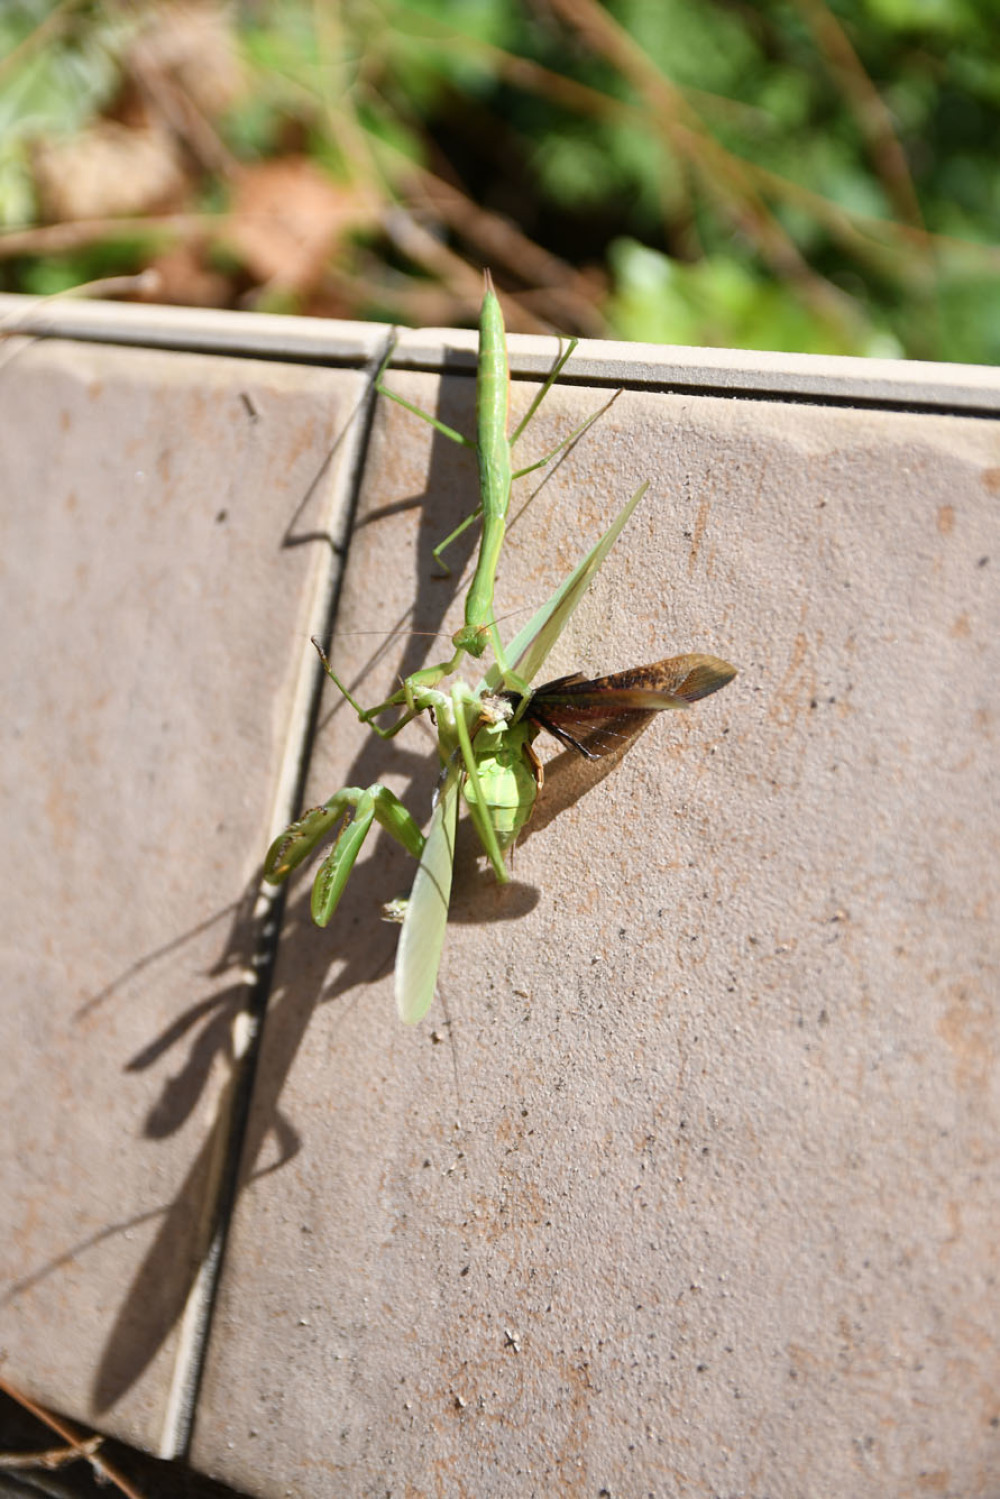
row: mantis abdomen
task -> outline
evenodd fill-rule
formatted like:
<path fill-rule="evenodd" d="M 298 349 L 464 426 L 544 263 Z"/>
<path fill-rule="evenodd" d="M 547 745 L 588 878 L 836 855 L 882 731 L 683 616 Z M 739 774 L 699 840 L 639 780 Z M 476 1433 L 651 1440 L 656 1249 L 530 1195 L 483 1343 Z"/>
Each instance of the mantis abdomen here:
<path fill-rule="evenodd" d="M 481 804 L 494 830 L 501 851 L 507 850 L 531 815 L 541 779 L 541 768 L 531 744 L 537 730 L 528 725 L 509 726 L 501 724 L 480 728 L 474 741 L 478 789 L 470 775 L 464 779 L 463 794 L 471 809 Z"/>

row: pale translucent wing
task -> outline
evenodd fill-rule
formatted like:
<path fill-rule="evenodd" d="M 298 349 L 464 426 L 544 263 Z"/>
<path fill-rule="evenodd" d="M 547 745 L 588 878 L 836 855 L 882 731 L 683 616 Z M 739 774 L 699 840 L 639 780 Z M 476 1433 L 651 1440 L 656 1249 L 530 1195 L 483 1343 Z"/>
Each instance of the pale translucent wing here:
<path fill-rule="evenodd" d="M 524 683 L 531 682 L 558 638 L 565 624 L 577 606 L 648 486 L 648 481 L 640 486 L 593 549 L 586 555 L 574 571 L 514 639 L 506 651 L 515 674 Z M 487 674 L 479 691 L 492 692 L 502 685 L 503 673 L 495 663 Z"/>
<path fill-rule="evenodd" d="M 420 863 L 404 916 L 395 965 L 395 990 L 398 1013 L 405 1023 L 414 1024 L 424 1016 L 433 1000 L 446 929 L 451 888 L 459 797 L 460 770 L 456 767 L 450 770 L 437 800 Z"/>

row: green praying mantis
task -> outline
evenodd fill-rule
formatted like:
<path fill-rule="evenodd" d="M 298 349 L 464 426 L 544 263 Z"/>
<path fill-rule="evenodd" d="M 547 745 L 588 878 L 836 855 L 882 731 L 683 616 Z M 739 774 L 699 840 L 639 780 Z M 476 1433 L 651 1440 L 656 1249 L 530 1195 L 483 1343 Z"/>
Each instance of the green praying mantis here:
<path fill-rule="evenodd" d="M 453 440 L 476 448 L 480 480 L 480 506 L 435 550 L 435 556 L 480 516 L 482 533 L 474 574 L 465 598 L 464 625 L 453 637 L 454 653 L 448 660 L 415 672 L 386 701 L 366 710 L 356 702 L 314 639 L 324 669 L 360 717 L 381 738 L 390 739 L 420 713 L 432 713 L 442 769 L 427 834 L 388 787 L 343 788 L 321 806 L 308 810 L 273 842 L 264 862 L 265 879 L 280 884 L 337 828 L 334 844 L 315 877 L 311 900 L 313 921 L 324 927 L 332 917 L 373 822 L 377 822 L 420 862 L 408 902 L 393 904 L 402 924 L 395 970 L 396 1005 L 403 1022 L 417 1023 L 432 1004 L 447 924 L 459 807 L 463 799 L 499 883 L 510 880 L 504 856 L 529 818 L 542 782 L 542 768 L 532 744 L 542 729 L 592 759 L 625 745 L 656 711 L 686 707 L 724 686 L 736 673 L 729 663 L 708 655 L 685 655 L 589 681 L 577 673 L 532 690 L 531 683 L 649 485 L 641 485 L 594 547 L 508 646 L 502 644 L 494 611 L 494 589 L 514 479 L 543 467 L 596 418 L 592 417 L 540 461 L 514 472 L 510 452 L 572 353 L 576 340 L 563 353 L 513 434 L 507 435 L 509 376 L 502 314 L 488 272 L 480 319 L 475 443 L 405 400 L 381 383 L 392 349 L 377 375 L 376 387 Z M 481 658 L 489 643 L 495 660 L 475 689 L 460 680 L 443 689 L 440 684 L 469 656 Z M 392 710 L 398 716 L 385 728 L 376 719 Z"/>

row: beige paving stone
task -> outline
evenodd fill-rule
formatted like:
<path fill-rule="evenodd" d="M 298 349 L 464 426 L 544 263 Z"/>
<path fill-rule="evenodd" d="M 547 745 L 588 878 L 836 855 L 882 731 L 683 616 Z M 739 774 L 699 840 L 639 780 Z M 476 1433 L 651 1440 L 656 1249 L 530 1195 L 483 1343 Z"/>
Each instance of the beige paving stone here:
<path fill-rule="evenodd" d="M 198 1337 L 189 1312 L 227 1141 L 228 1105 L 235 1082 L 234 1023 L 245 1002 L 254 879 L 269 828 L 310 621 L 330 569 L 330 535 L 350 480 L 351 415 L 364 387 L 359 373 L 72 343 L 23 343 L 4 346 L 0 377 L 0 614 L 2 625 L 4 928 L 0 954 L 3 1146 L 0 1161 L 0 1334 L 5 1376 L 55 1407 L 155 1450 L 169 1449 L 179 1427 Z M 286 536 L 314 538 L 308 545 L 284 546 Z"/>
<path fill-rule="evenodd" d="M 809 1494 L 816 1499 L 925 1492 L 989 1495 L 1000 1481 L 998 1311 L 997 882 L 996 756 L 1000 439 L 995 422 L 939 414 L 631 391 L 573 451 L 509 538 L 496 599 L 501 613 L 541 602 L 645 476 L 652 489 L 551 658 L 551 672 L 613 670 L 686 649 L 715 651 L 741 668 L 734 684 L 687 715 L 662 715 L 612 774 L 584 788 L 577 763 L 556 753 L 538 814 L 515 852 L 513 884 L 496 888 L 463 829 L 437 1003 L 417 1029 L 397 1024 L 390 989 L 397 929 L 379 920 L 380 902 L 409 888 L 413 865 L 382 835 L 359 865 L 333 925 L 323 934 L 308 926 L 308 876 L 292 890 L 194 1445 L 199 1465 L 259 1495 Z M 431 547 L 467 508 L 474 481 L 468 459 L 397 408 L 381 402 L 340 612 L 336 662 L 367 703 L 445 643 L 382 635 L 395 629 L 455 629 L 454 588 L 431 580 Z M 434 741 L 420 724 L 382 745 L 329 693 L 306 799 L 383 778 L 416 810 L 430 811 Z M 559 387 L 525 448 L 531 456 L 593 409 L 595 392 Z M 468 419 L 468 388 L 448 381 L 440 415 Z M 396 374 L 396 386 L 425 404 L 435 399 L 430 376 Z"/>

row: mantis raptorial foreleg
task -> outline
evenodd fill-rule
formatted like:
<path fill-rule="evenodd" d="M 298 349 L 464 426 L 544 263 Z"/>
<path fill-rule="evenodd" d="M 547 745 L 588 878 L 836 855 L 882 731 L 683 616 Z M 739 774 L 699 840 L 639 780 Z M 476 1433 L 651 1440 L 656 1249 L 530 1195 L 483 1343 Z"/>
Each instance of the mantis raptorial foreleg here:
<path fill-rule="evenodd" d="M 264 876 L 273 883 L 282 883 L 294 869 L 305 860 L 337 824 L 341 824 L 334 846 L 315 878 L 311 902 L 311 912 L 316 925 L 325 926 L 335 910 L 357 857 L 373 822 L 377 820 L 406 850 L 419 860 L 426 842 L 420 827 L 391 791 L 379 783 L 365 789 L 345 788 L 319 807 L 310 809 L 274 841 L 264 861 Z"/>

